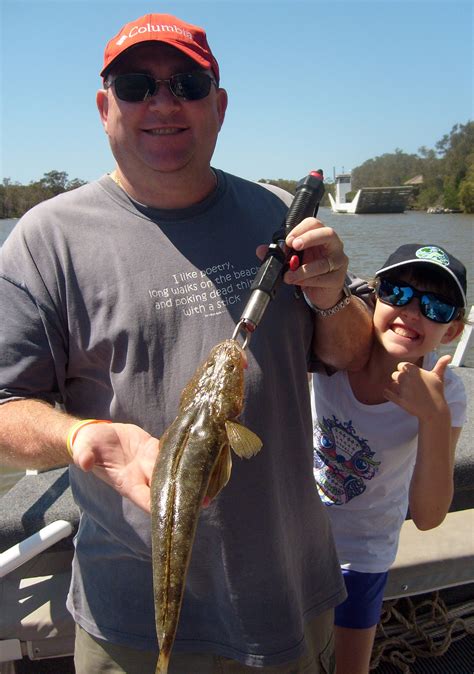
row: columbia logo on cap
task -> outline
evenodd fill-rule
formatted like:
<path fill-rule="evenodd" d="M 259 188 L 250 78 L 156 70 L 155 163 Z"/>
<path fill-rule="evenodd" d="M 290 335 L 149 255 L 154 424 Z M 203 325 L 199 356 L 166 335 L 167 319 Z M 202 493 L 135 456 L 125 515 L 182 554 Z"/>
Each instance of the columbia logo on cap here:
<path fill-rule="evenodd" d="M 136 25 L 131 28 L 127 34 L 122 35 L 116 43 L 117 46 L 121 46 L 127 38 L 133 38 L 138 35 L 146 33 L 157 32 L 167 32 L 176 33 L 189 39 L 192 39 L 192 34 L 188 31 L 182 29 L 175 25 L 164 24 L 158 25 L 148 24 L 140 26 Z"/>

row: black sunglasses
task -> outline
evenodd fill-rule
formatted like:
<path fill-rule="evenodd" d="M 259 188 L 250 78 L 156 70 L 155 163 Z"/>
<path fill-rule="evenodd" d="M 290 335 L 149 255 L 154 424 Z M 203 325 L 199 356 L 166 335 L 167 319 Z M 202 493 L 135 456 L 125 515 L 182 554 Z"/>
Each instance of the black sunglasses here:
<path fill-rule="evenodd" d="M 455 306 L 451 301 L 434 293 L 417 290 L 407 283 L 402 281 L 390 280 L 386 278 L 378 278 L 376 284 L 375 289 L 377 297 L 384 303 L 389 305 L 401 307 L 410 303 L 414 297 L 418 298 L 422 315 L 428 319 L 437 323 L 448 323 L 455 319 L 459 313 L 459 307 Z"/>
<path fill-rule="evenodd" d="M 121 100 L 127 102 L 142 102 L 155 95 L 161 83 L 166 83 L 174 96 L 180 99 L 190 101 L 200 100 L 208 96 L 212 83 L 216 84 L 215 80 L 208 74 L 200 71 L 176 74 L 167 79 L 156 79 L 150 75 L 143 73 L 129 73 L 116 76 L 112 82 L 106 83 L 106 88 L 113 85 L 117 96 Z"/>

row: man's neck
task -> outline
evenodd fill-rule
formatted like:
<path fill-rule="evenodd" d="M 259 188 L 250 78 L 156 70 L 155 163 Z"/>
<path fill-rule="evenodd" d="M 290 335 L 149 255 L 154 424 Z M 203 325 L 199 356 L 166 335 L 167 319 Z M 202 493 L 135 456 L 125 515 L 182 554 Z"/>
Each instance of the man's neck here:
<path fill-rule="evenodd" d="M 218 181 L 216 173 L 210 167 L 207 174 L 198 181 L 194 181 L 192 185 L 187 180 L 177 179 L 175 175 L 163 174 L 158 174 L 152 184 L 145 182 L 138 184 L 129 180 L 125 174 L 118 168 L 109 174 L 116 184 L 127 193 L 130 198 L 146 206 L 161 209 L 180 209 L 189 207 L 202 201 L 216 189 Z"/>

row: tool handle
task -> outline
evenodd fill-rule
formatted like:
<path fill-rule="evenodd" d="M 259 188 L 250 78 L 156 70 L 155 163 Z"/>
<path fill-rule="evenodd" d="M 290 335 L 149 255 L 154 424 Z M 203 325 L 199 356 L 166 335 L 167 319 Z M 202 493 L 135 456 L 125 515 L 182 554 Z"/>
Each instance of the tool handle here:
<path fill-rule="evenodd" d="M 324 194 L 323 172 L 320 168 L 318 171 L 312 171 L 297 184 L 296 193 L 285 219 L 285 237 L 300 222 L 307 217 L 316 216 L 320 202 Z"/>

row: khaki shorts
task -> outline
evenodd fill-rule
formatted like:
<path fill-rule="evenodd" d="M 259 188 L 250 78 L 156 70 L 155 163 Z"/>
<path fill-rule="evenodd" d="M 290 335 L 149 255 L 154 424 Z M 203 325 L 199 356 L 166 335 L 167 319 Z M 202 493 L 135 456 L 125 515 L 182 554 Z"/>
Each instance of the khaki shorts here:
<path fill-rule="evenodd" d="M 210 654 L 189 654 L 175 653 L 171 658 L 168 674 L 334 674 L 335 670 L 334 640 L 333 633 L 333 609 L 319 616 L 307 625 L 305 632 L 309 652 L 296 661 L 277 666 L 263 667 L 251 667 L 223 657 Z M 91 636 L 80 627 L 76 625 L 75 662 L 76 674 L 155 674 L 157 656 L 155 652 L 141 651 L 110 643 Z"/>

